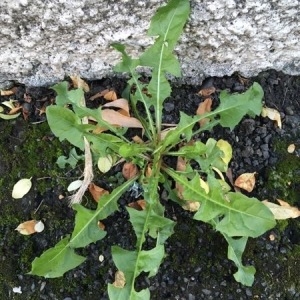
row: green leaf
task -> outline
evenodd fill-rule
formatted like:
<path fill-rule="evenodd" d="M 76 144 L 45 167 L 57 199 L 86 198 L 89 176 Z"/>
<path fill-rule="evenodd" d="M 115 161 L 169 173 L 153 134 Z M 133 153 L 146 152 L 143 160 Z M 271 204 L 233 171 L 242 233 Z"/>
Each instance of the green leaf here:
<path fill-rule="evenodd" d="M 69 157 L 63 156 L 58 157 L 57 161 L 56 162 L 60 168 L 65 168 L 66 166 L 66 164 L 69 164 L 74 169 L 79 160 L 83 160 L 84 159 L 84 155 L 79 155 L 76 150 L 75 148 L 72 148 L 69 153 Z"/>
<path fill-rule="evenodd" d="M 140 292 L 136 292 L 134 286 L 134 281 L 137 276 L 143 272 L 149 272 L 149 277 L 154 276 L 158 271 L 159 266 L 164 256 L 164 245 L 159 245 L 154 248 L 150 250 L 132 251 L 126 250 L 121 248 L 117 246 L 112 246 L 112 256 L 117 268 L 124 273 L 126 281 L 125 287 L 121 288 L 117 288 L 110 284 L 108 290 L 109 295 L 111 300 L 120 299 L 150 299 L 150 294 L 148 288 Z M 140 298 L 142 296 L 145 298 Z"/>
<path fill-rule="evenodd" d="M 165 76 L 166 72 L 176 76 L 180 76 L 180 65 L 173 53 L 174 48 L 186 22 L 190 11 L 189 1 L 185 0 L 170 0 L 166 6 L 160 8 L 152 19 L 148 33 L 148 35 L 157 37 L 154 44 L 141 55 L 140 60 L 141 65 L 153 68 L 152 69 L 152 77 L 148 86 L 148 91 L 153 97 L 152 103 L 155 108 L 156 126 L 159 133 L 161 128 L 162 107 L 163 101 L 171 94 L 171 88 L 169 83 Z"/>
<path fill-rule="evenodd" d="M 220 116 L 220 124 L 224 127 L 228 127 L 232 130 L 241 120 L 247 114 L 252 117 L 260 115 L 262 108 L 262 100 L 264 93 L 262 88 L 258 83 L 254 82 L 252 86 L 243 94 L 230 94 L 226 91 L 222 91 L 220 94 L 220 101 L 221 103 L 217 109 Z"/>
<path fill-rule="evenodd" d="M 147 205 L 145 210 L 139 211 L 135 209 L 128 207 L 127 210 L 130 216 L 130 221 L 134 228 L 135 233 L 137 237 L 137 244 L 144 242 L 145 235 L 148 231 L 149 235 L 153 238 L 157 238 L 157 244 L 162 244 L 172 235 L 174 231 L 175 222 L 162 216 L 160 216 L 151 209 L 148 213 Z"/>
<path fill-rule="evenodd" d="M 64 107 L 56 106 L 52 105 L 47 107 L 46 112 L 48 123 L 52 131 L 61 141 L 65 139 L 75 146 L 83 150 L 84 146 L 84 139 L 83 141 L 84 132 L 82 129 L 81 119 L 76 115 L 69 109 Z"/>
<path fill-rule="evenodd" d="M 211 176 L 208 176 L 209 193 L 207 194 L 200 184 L 200 178 L 198 174 L 195 175 L 193 179 L 189 181 L 183 176 L 169 169 L 164 170 L 179 183 L 184 188 L 183 195 L 185 200 L 195 201 L 199 201 L 201 204 L 199 209 L 194 216 L 194 219 L 209 223 L 213 221 L 215 222 L 215 229 L 231 237 L 247 236 L 252 237 L 257 237 L 274 227 L 276 223 L 272 214 L 269 209 L 266 209 L 265 205 L 255 198 L 249 198 L 240 193 L 235 193 L 231 192 L 227 193 L 223 191 L 222 186 L 219 181 Z"/>
<path fill-rule="evenodd" d="M 96 214 L 99 214 L 99 211 L 96 212 L 92 210 L 90 210 L 78 204 L 73 204 L 73 208 L 77 211 L 75 221 L 75 227 L 72 234 L 70 241 L 70 247 L 75 248 L 84 247 L 90 244 L 102 239 L 106 236 L 106 232 L 100 229 L 98 225 L 98 219 L 96 216 Z"/>
<path fill-rule="evenodd" d="M 167 134 L 163 141 L 161 142 L 162 148 L 162 149 L 166 149 L 167 147 L 172 148 L 174 145 L 178 144 L 181 139 L 182 139 L 182 135 L 184 135 L 187 142 L 190 140 L 193 134 L 193 128 L 195 124 L 199 119 L 201 117 L 192 117 L 182 112 L 180 112 L 180 121 L 179 123 L 174 130 L 170 130 Z"/>
<path fill-rule="evenodd" d="M 44 252 L 41 256 L 34 259 L 31 270 L 28 274 L 42 276 L 46 278 L 50 278 L 61 277 L 66 272 L 76 267 L 85 261 L 86 258 L 79 255 L 75 253 L 74 249 L 70 248 L 68 241 L 68 236 L 59 242 L 55 247 L 51 248 Z"/>
<path fill-rule="evenodd" d="M 80 105 L 84 98 L 84 94 L 83 90 L 79 88 L 74 90 L 68 90 L 69 86 L 69 82 L 64 81 L 53 86 L 52 89 L 56 91 L 57 94 L 56 99 L 56 103 L 57 105 L 62 107 L 69 104 L 74 104 L 79 106 Z"/>
<path fill-rule="evenodd" d="M 244 285 L 248 286 L 252 286 L 252 285 L 254 281 L 254 276 L 256 271 L 254 267 L 252 266 L 244 266 L 242 263 L 242 255 L 245 249 L 247 241 L 247 237 L 243 237 L 238 239 L 234 239 L 224 235 L 224 236 L 228 243 L 228 258 L 234 262 L 238 269 L 238 270 L 234 275 L 234 279 L 235 277 L 236 281 L 241 283 Z"/>
<path fill-rule="evenodd" d="M 62 240 L 54 247 L 49 249 L 38 258 L 35 259 L 32 264 L 32 269 L 29 274 L 47 277 L 60 277 L 66 272 L 76 267 L 83 262 L 85 258 L 76 254 L 73 249 L 83 247 L 105 237 L 106 232 L 100 230 L 96 221 L 104 219 L 118 209 L 117 202 L 119 198 L 132 184 L 136 178 L 132 178 L 117 188 L 109 195 L 104 195 L 98 203 L 98 207 L 95 211 L 89 210 L 78 204 L 74 205 L 74 208 L 77 212 L 75 220 L 75 226 L 71 238 L 67 237 Z"/>

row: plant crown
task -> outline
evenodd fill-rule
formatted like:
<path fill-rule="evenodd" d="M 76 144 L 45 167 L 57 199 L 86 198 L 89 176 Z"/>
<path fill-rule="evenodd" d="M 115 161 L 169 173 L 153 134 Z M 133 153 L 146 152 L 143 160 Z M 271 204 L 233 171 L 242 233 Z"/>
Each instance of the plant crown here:
<path fill-rule="evenodd" d="M 122 61 L 116 65 L 115 71 L 130 74 L 126 91 L 134 117 L 140 121 L 144 130 L 143 143 L 129 140 L 124 135 L 125 129 L 113 125 L 102 118 L 102 108 L 92 109 L 83 106 L 84 92 L 81 88 L 69 90 L 67 81 L 53 86 L 57 93 L 56 104 L 47 108 L 47 119 L 53 133 L 61 140 L 65 139 L 78 148 L 84 151 L 84 138 L 89 142 L 94 158 L 110 156 L 132 162 L 139 167 L 139 172 L 116 188 L 109 194 L 102 196 L 95 210 L 88 209 L 80 204 L 74 204 L 73 208 L 76 212 L 74 231 L 33 261 L 30 274 L 52 278 L 60 276 L 84 262 L 86 258 L 76 253 L 76 249 L 81 248 L 105 238 L 106 231 L 99 229 L 98 221 L 103 220 L 118 210 L 118 199 L 137 182 L 142 187 L 143 195 L 146 205 L 141 211 L 127 206 L 128 215 L 136 236 L 135 250 L 129 250 L 116 246 L 112 246 L 112 257 L 117 269 L 123 277 L 124 284 L 108 284 L 108 292 L 110 299 L 150 299 L 150 289 L 136 291 L 135 280 L 144 271 L 150 277 L 156 274 L 165 255 L 164 243 L 173 233 L 175 222 L 165 217 L 163 203 L 159 195 L 160 186 L 168 191 L 169 199 L 174 201 L 184 208 L 193 211 L 193 218 L 209 224 L 224 237 L 228 244 L 228 258 L 234 262 L 237 268 L 234 279 L 250 287 L 254 282 L 255 267 L 242 264 L 242 255 L 249 237 L 258 237 L 276 225 L 270 210 L 256 198 L 250 198 L 239 192 L 233 192 L 222 176 L 222 172 L 226 172 L 232 153 L 230 144 L 222 140 L 217 141 L 210 137 L 205 143 L 198 139 L 200 133 L 211 129 L 217 125 L 233 129 L 245 115 L 256 116 L 261 114 L 263 91 L 259 84 L 255 82 L 244 94 L 230 94 L 224 90 L 220 94 L 220 104 L 214 110 L 198 116 L 189 116 L 181 111 L 179 123 L 171 130 L 165 130 L 162 123 L 163 102 L 171 94 L 171 86 L 165 75 L 181 76 L 179 62 L 172 52 L 188 18 L 190 9 L 188 0 L 170 0 L 167 5 L 160 8 L 152 19 L 148 34 L 156 38 L 154 42 L 138 59 L 130 58 L 122 44 L 111 45 L 122 54 Z M 136 70 L 138 66 L 149 67 L 151 71 L 151 80 L 147 83 L 141 80 L 141 76 Z M 184 169 L 173 168 L 166 163 L 168 155 L 184 162 Z M 145 241 L 150 238 L 155 239 L 155 245 L 152 249 L 145 248 Z M 97 126 L 105 127 L 110 131 L 94 133 Z M 81 122 L 84 117 L 93 118 L 93 123 Z M 209 121 L 199 126 L 199 121 L 205 119 Z M 60 163 L 65 166 L 65 160 Z"/>

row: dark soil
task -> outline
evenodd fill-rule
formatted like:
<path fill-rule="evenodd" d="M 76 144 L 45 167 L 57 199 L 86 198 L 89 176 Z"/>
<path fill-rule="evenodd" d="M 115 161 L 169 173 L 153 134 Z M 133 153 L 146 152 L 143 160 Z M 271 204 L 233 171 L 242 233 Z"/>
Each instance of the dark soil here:
<path fill-rule="evenodd" d="M 39 114 L 44 105 L 50 104 L 54 97 L 53 91 L 46 88 L 34 88 L 19 86 L 16 95 L 11 96 L 24 104 L 24 93 L 33 99 L 25 112 L 26 121 L 22 116 L 12 121 L 0 120 L 0 203 L 1 207 L 0 230 L 0 299 L 90 299 L 108 299 L 106 285 L 114 280 L 115 269 L 110 253 L 110 246 L 117 245 L 130 249 L 134 244 L 134 236 L 124 206 L 133 200 L 129 192 L 120 200 L 121 210 L 104 221 L 108 233 L 105 239 L 78 252 L 87 257 L 87 261 L 76 269 L 65 274 L 62 278 L 48 279 L 27 275 L 33 259 L 47 249 L 53 246 L 64 236 L 71 232 L 74 221 L 74 211 L 68 207 L 66 198 L 59 200 L 58 195 L 66 195 L 66 188 L 69 183 L 80 176 L 83 168 L 82 163 L 73 170 L 69 167 L 61 170 L 55 162 L 58 156 L 67 155 L 71 147 L 66 142 L 61 143 L 53 136 L 45 120 L 45 114 Z M 244 256 L 244 262 L 255 266 L 257 270 L 253 287 L 246 287 L 234 281 L 233 274 L 237 271 L 232 262 L 227 259 L 227 247 L 222 237 L 207 225 L 191 219 L 191 214 L 180 209 L 176 204 L 167 201 L 166 194 L 163 190 L 161 197 L 166 206 L 166 215 L 177 222 L 174 235 L 166 242 L 166 257 L 157 275 L 153 278 L 140 277 L 137 284 L 139 288 L 150 287 L 152 299 L 281 299 L 300 299 L 300 228 L 299 219 L 278 222 L 278 226 L 260 238 L 249 240 Z M 222 138 L 230 142 L 234 150 L 233 160 L 230 165 L 234 178 L 245 172 L 257 172 L 257 183 L 254 191 L 247 195 L 273 201 L 280 198 L 300 208 L 300 77 L 294 77 L 271 71 L 259 74 L 256 78 L 246 80 L 237 75 L 223 78 L 210 78 L 204 81 L 203 86 L 213 86 L 218 90 L 228 89 L 232 92 L 242 92 L 254 81 L 260 82 L 265 92 L 265 105 L 278 110 L 281 114 L 283 126 L 280 130 L 274 122 L 266 118 L 258 117 L 254 119 L 246 118 L 232 131 L 217 127 L 213 133 L 203 134 L 202 139 L 212 136 L 217 139 Z M 179 110 L 193 115 L 202 99 L 197 93 L 201 86 L 174 86 L 172 96 L 164 103 L 164 123 L 178 123 Z M 42 219 L 46 227 L 42 233 L 24 237 L 14 230 L 20 223 L 31 219 Z M 20 179 L 33 177 L 33 189 L 21 200 L 12 200 L 11 193 L 14 183 Z M 105 79 L 100 81 L 91 82 L 91 95 L 107 88 L 114 88 L 120 94 L 126 83 L 117 79 Z M 98 182 L 114 184 L 115 176 L 103 179 L 96 173 Z M 88 194 L 82 203 L 90 207 L 95 206 Z M 289 144 L 295 144 L 297 150 L 291 154 L 286 151 Z M 22 294 L 13 293 L 13 288 L 21 286 Z M 103 262 L 99 262 L 99 254 L 104 256 Z M 3 96 L 0 101 L 8 99 Z"/>

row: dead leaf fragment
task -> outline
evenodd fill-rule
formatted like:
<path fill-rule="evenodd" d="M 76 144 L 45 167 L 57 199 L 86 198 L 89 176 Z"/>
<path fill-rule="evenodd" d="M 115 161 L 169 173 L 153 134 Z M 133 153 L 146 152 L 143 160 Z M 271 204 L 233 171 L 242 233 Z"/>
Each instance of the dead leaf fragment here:
<path fill-rule="evenodd" d="M 123 288 L 125 286 L 126 282 L 125 276 L 123 272 L 119 270 L 115 273 L 115 282 L 114 280 L 113 285 L 117 288 Z"/>
<path fill-rule="evenodd" d="M 261 116 L 263 117 L 267 117 L 272 120 L 276 122 L 277 125 L 281 130 L 282 126 L 281 117 L 279 112 L 275 109 L 266 107 L 263 107 L 261 112 Z"/>
<path fill-rule="evenodd" d="M 18 226 L 15 230 L 16 230 L 20 233 L 24 235 L 30 235 L 37 232 L 42 232 L 44 229 L 44 225 L 42 221 L 30 220 L 31 221 L 27 221 L 20 224 Z"/>
<path fill-rule="evenodd" d="M 130 179 L 136 176 L 138 172 L 138 169 L 136 165 L 131 162 L 126 162 L 123 166 L 122 173 L 125 179 L 129 180 Z"/>
<path fill-rule="evenodd" d="M 144 130 L 143 127 L 143 126 L 139 120 L 133 117 L 130 117 L 126 116 L 119 112 L 112 109 L 105 109 L 101 111 L 101 115 L 103 120 L 112 125 L 117 126 L 132 128 L 140 128 Z"/>
<path fill-rule="evenodd" d="M 16 93 L 17 89 L 17 87 L 15 87 L 9 90 L 1 90 L 1 96 L 10 96 Z"/>
<path fill-rule="evenodd" d="M 112 91 L 109 91 L 103 95 L 104 99 L 108 101 L 113 101 L 117 100 L 117 95 L 115 91 L 111 90 Z"/>
<path fill-rule="evenodd" d="M 93 198 L 97 203 L 103 195 L 108 194 L 110 193 L 106 190 L 98 186 L 93 183 L 90 183 L 89 188 L 88 186 L 89 191 L 91 194 Z"/>
<path fill-rule="evenodd" d="M 97 224 L 98 226 L 101 230 L 105 230 L 105 225 L 100 221 L 99 220 Z"/>
<path fill-rule="evenodd" d="M 211 98 L 207 98 L 202 102 L 200 103 L 196 112 L 196 114 L 200 116 L 211 111 L 212 101 L 212 99 Z M 209 118 L 204 118 L 199 121 L 200 126 L 204 126 L 208 121 L 209 123 Z"/>
<path fill-rule="evenodd" d="M 294 152 L 296 147 L 295 144 L 290 144 L 287 149 L 288 154 L 289 153 L 293 153 Z"/>
<path fill-rule="evenodd" d="M 89 92 L 90 90 L 90 89 L 87 83 L 82 79 L 78 76 L 77 75 L 75 76 L 70 76 L 71 79 L 74 87 L 77 88 L 82 88 L 84 92 Z"/>
<path fill-rule="evenodd" d="M 88 99 L 92 101 L 98 98 L 102 97 L 107 93 L 110 91 L 107 89 L 106 89 L 102 91 L 97 93 Z"/>
<path fill-rule="evenodd" d="M 146 206 L 146 201 L 144 199 L 140 199 L 142 200 L 139 200 L 129 203 L 128 206 L 135 209 L 140 211 L 141 210 L 145 210 Z"/>
<path fill-rule="evenodd" d="M 207 97 L 211 95 L 216 91 L 215 87 L 208 87 L 210 88 L 205 88 L 200 90 L 198 93 L 199 95 L 203 97 Z"/>
<path fill-rule="evenodd" d="M 278 199 L 277 200 L 280 205 L 270 202 L 267 200 L 262 201 L 271 211 L 273 214 L 275 219 L 280 220 L 292 218 L 296 218 L 300 216 L 300 210 L 296 207 L 291 206 L 286 202 L 282 200 Z"/>
<path fill-rule="evenodd" d="M 247 192 L 251 192 L 254 188 L 255 184 L 255 176 L 256 172 L 252 173 L 246 173 L 242 174 L 235 180 L 234 185 L 238 187 L 247 191 Z"/>
<path fill-rule="evenodd" d="M 200 209 L 200 202 L 196 201 L 185 201 L 185 204 L 183 205 L 182 206 L 183 209 L 191 212 L 195 212 L 198 211 L 199 207 Z"/>
<path fill-rule="evenodd" d="M 128 100 L 124 99 L 125 98 L 122 98 L 109 102 L 103 105 L 102 107 L 106 108 L 109 107 L 117 108 L 119 109 L 118 112 L 128 117 L 130 117 L 129 111 L 129 107 Z"/>
<path fill-rule="evenodd" d="M 31 178 L 28 179 L 24 178 L 26 179 L 21 179 L 14 185 L 12 193 L 12 197 L 15 199 L 19 199 L 23 197 L 24 195 L 28 193 L 32 186 Z"/>

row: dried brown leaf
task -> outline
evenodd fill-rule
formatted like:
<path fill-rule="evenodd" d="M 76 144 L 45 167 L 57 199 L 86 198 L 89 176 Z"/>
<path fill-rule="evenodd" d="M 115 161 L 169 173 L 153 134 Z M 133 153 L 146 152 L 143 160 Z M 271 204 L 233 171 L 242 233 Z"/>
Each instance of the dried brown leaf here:
<path fill-rule="evenodd" d="M 136 176 L 138 172 L 138 169 L 136 165 L 131 162 L 126 162 L 123 166 L 122 171 L 122 175 L 123 173 L 124 178 L 128 180 Z"/>
<path fill-rule="evenodd" d="M 121 98 L 116 100 L 115 101 L 109 102 L 103 105 L 102 107 L 106 108 L 109 107 L 118 108 L 123 111 L 125 112 L 121 114 L 128 116 L 129 118 L 130 116 L 129 111 L 129 107 L 128 100 L 124 99 L 125 98 Z M 119 112 L 121 113 L 120 110 Z"/>
<path fill-rule="evenodd" d="M 97 202 L 100 200 L 103 195 L 109 194 L 110 193 L 106 190 L 96 185 L 92 182 L 93 183 L 90 183 L 88 188 L 94 200 Z"/>
<path fill-rule="evenodd" d="M 256 172 L 252 173 L 246 173 L 242 174 L 235 180 L 234 185 L 249 192 L 250 192 L 254 189 L 255 183 L 255 176 Z"/>
<path fill-rule="evenodd" d="M 108 101 L 114 101 L 118 99 L 117 96 L 116 92 L 112 90 L 110 91 L 109 91 L 103 95 L 104 99 Z"/>
<path fill-rule="evenodd" d="M 89 100 L 93 101 L 94 100 L 98 98 L 101 98 L 102 97 L 110 91 L 107 89 L 106 89 L 102 91 L 97 93 L 89 98 Z"/>
<path fill-rule="evenodd" d="M 196 112 L 196 114 L 201 116 L 202 115 L 211 111 L 212 101 L 212 99 L 211 98 L 207 98 L 202 102 L 200 103 Z M 199 121 L 200 126 L 204 126 L 208 121 L 209 123 L 209 118 L 204 118 Z"/>
<path fill-rule="evenodd" d="M 216 91 L 215 87 L 208 87 L 210 88 L 205 88 L 200 90 L 198 93 L 199 95 L 203 97 L 207 97 L 211 95 Z"/>
<path fill-rule="evenodd" d="M 140 199 L 142 200 L 139 200 L 129 203 L 128 206 L 135 209 L 140 211 L 141 210 L 145 210 L 146 206 L 146 201 L 144 199 Z"/>
<path fill-rule="evenodd" d="M 103 120 L 112 125 L 117 126 L 132 128 L 139 128 L 143 129 L 143 127 L 141 123 L 138 119 L 131 117 L 125 116 L 118 112 L 114 110 L 110 109 L 104 109 L 106 110 L 102 110 L 101 115 Z"/>
<path fill-rule="evenodd" d="M 42 232 L 44 229 L 44 224 L 40 221 L 33 220 L 29 220 L 29 221 L 24 222 L 18 225 L 18 227 L 14 230 L 16 230 L 22 234 L 25 235 L 30 235 L 37 232 Z"/>
<path fill-rule="evenodd" d="M 1 96 L 10 96 L 16 93 L 17 89 L 17 87 L 15 87 L 9 90 L 1 90 Z"/>

